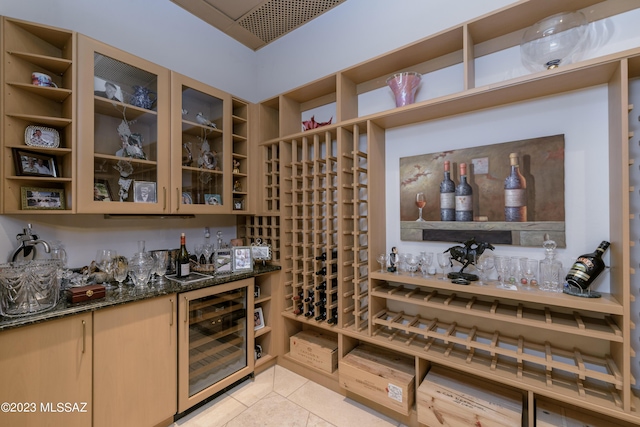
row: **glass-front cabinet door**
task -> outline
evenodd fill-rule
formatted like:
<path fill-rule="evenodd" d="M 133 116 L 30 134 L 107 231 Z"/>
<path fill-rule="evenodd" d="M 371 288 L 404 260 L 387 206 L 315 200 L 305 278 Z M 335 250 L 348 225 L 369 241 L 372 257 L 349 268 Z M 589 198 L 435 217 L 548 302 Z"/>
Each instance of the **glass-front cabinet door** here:
<path fill-rule="evenodd" d="M 232 212 L 231 173 L 231 95 L 172 71 L 172 94 L 171 98 L 172 124 L 171 152 L 172 156 L 172 197 L 175 201 L 176 213 L 228 213 Z"/>
<path fill-rule="evenodd" d="M 248 375 L 253 371 L 254 361 L 253 352 L 249 355 L 248 348 L 253 348 L 253 323 L 249 322 L 248 314 L 249 308 L 253 306 L 253 279 L 242 280 L 180 294 L 179 323 L 178 331 L 179 349 L 179 366 L 178 370 L 179 380 L 179 413 Z"/>
<path fill-rule="evenodd" d="M 79 74 L 78 175 L 78 213 L 130 213 L 153 214 L 170 213 L 172 209 L 170 193 L 170 74 L 169 70 L 112 47 L 80 35 L 78 39 L 80 70 Z"/>

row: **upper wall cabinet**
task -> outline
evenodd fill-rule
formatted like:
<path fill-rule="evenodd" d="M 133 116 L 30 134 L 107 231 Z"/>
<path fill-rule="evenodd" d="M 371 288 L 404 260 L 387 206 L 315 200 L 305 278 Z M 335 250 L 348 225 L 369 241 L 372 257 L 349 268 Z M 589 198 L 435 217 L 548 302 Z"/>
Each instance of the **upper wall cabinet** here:
<path fill-rule="evenodd" d="M 81 142 L 78 148 L 78 213 L 123 213 L 156 214 L 170 213 L 172 208 L 170 193 L 170 70 L 81 35 L 78 38 L 79 71 L 78 86 L 78 103 L 80 114 L 78 133 Z"/>
<path fill-rule="evenodd" d="M 171 171 L 172 193 L 177 213 L 230 213 L 232 209 L 232 171 L 234 167 L 232 156 L 232 100 L 229 94 L 172 71 L 171 76 L 172 89 L 171 98 L 171 147 L 172 167 Z"/>
<path fill-rule="evenodd" d="M 76 85 L 76 33 L 4 17 L 2 21 L 2 104 L 0 108 L 2 124 L 2 159 L 0 167 L 2 171 L 2 212 L 8 214 L 28 212 L 37 214 L 70 213 L 76 211 L 74 178 L 76 153 L 74 89 Z"/>

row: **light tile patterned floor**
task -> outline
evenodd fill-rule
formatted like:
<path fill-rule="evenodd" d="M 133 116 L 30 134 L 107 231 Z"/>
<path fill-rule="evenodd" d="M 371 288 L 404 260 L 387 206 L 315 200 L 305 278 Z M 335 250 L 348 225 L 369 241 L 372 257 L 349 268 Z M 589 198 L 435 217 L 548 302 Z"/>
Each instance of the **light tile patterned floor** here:
<path fill-rule="evenodd" d="M 173 423 L 171 427 L 362 427 L 395 427 L 403 425 L 356 402 L 306 379 L 286 369 L 276 365 L 256 376 L 254 380 L 246 381 L 185 417 Z"/>

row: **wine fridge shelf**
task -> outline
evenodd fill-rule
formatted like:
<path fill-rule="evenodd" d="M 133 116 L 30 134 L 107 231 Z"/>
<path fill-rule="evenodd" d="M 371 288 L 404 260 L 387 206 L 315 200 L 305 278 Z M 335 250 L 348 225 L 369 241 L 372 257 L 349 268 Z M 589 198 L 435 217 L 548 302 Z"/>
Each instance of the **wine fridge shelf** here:
<path fill-rule="evenodd" d="M 588 317 L 576 311 L 569 313 L 556 312 L 546 306 L 539 309 L 530 307 L 526 307 L 521 304 L 513 305 L 503 303 L 496 299 L 492 301 L 479 300 L 477 296 L 461 296 L 454 292 L 447 292 L 417 287 L 406 287 L 401 284 L 396 286 L 385 283 L 376 286 L 371 293 L 372 297 L 377 297 L 437 309 L 441 309 L 451 312 L 485 318 L 543 329 L 556 331 L 615 342 L 624 342 L 622 332 L 611 316 L 605 314 L 602 318 Z"/>

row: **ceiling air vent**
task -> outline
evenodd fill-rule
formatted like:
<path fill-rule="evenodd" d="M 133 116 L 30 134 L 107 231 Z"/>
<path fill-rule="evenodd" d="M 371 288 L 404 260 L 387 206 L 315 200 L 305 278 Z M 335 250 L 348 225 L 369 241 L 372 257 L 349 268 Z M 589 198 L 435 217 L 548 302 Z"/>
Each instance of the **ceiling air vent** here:
<path fill-rule="evenodd" d="M 271 42 L 301 25 L 311 20 L 343 2 L 347 0 L 271 0 L 266 2 L 253 11 L 238 20 L 238 24 L 266 43 Z"/>

